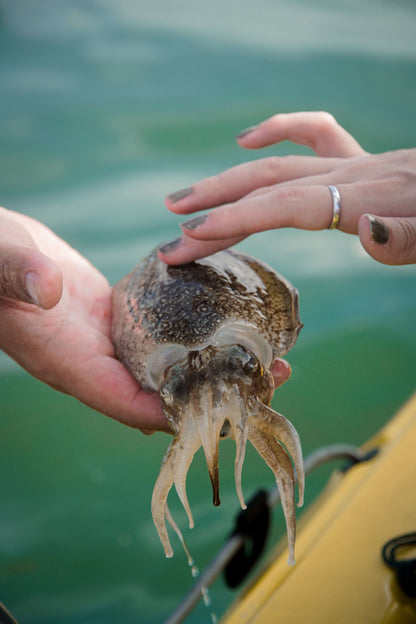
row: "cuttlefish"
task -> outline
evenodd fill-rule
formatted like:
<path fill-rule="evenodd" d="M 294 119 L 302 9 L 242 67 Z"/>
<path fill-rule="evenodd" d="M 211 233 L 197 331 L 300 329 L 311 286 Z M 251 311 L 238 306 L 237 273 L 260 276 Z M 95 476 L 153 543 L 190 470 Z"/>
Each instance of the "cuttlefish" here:
<path fill-rule="evenodd" d="M 194 455 L 199 448 L 203 447 L 213 492 L 213 504 L 219 506 L 219 440 L 231 436 L 236 442 L 235 483 L 241 507 L 245 508 L 241 479 L 247 439 L 251 442 L 273 472 L 279 489 L 287 528 L 290 562 L 294 561 L 294 548 L 296 524 L 294 494 L 295 484 L 294 467 L 298 476 L 299 506 L 303 503 L 304 479 L 302 452 L 298 434 L 291 422 L 270 407 L 275 384 L 270 369 L 275 359 L 287 353 L 295 343 L 302 325 L 299 316 L 297 291 L 289 282 L 265 264 L 242 253 L 227 250 L 185 265 L 166 266 L 154 250 L 114 287 L 112 333 L 116 356 L 145 389 L 158 392 L 161 406 L 174 436 L 163 460 L 152 496 L 152 516 L 167 558 L 173 555 L 166 525 L 166 520 L 181 534 L 169 511 L 166 499 L 173 484 L 188 516 L 190 528 L 194 523 L 186 492 L 186 477 Z"/>

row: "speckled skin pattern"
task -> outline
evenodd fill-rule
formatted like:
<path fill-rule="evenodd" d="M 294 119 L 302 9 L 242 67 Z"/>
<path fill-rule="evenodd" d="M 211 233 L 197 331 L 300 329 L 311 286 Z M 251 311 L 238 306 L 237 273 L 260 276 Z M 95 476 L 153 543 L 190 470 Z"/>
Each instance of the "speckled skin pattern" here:
<path fill-rule="evenodd" d="M 166 520 L 181 534 L 169 511 L 167 499 L 173 484 L 188 516 L 190 528 L 194 524 L 186 492 L 186 477 L 195 452 L 203 446 L 213 491 L 213 505 L 219 505 L 219 440 L 231 436 L 236 442 L 235 476 L 236 490 L 241 506 L 245 507 L 241 478 L 247 440 L 251 442 L 273 472 L 279 488 L 288 531 L 289 561 L 293 563 L 296 525 L 294 494 L 295 480 L 291 457 L 298 475 L 300 504 L 303 499 L 304 475 L 300 439 L 293 425 L 269 406 L 275 386 L 269 368 L 276 357 L 286 354 L 296 341 L 301 325 L 299 317 L 297 292 L 287 281 L 261 262 L 243 254 L 228 250 L 189 264 L 177 267 L 166 266 L 154 251 L 114 287 L 112 331 L 116 356 L 144 388 L 157 390 L 160 403 L 174 436 L 165 456 L 152 495 L 152 516 L 167 557 L 174 555 L 166 525 Z"/>
<path fill-rule="evenodd" d="M 265 264 L 244 254 L 228 250 L 190 264 L 174 267 L 162 262 L 155 251 L 148 256 L 113 288 L 113 336 L 117 356 L 140 383 L 146 387 L 147 381 L 144 368 L 147 356 L 154 350 L 155 345 L 165 343 L 180 344 L 190 349 L 194 349 L 207 342 L 221 324 L 232 319 L 247 321 L 253 324 L 272 346 L 274 358 L 283 355 L 289 351 L 295 343 L 302 325 L 299 316 L 297 291 L 282 277 Z"/>

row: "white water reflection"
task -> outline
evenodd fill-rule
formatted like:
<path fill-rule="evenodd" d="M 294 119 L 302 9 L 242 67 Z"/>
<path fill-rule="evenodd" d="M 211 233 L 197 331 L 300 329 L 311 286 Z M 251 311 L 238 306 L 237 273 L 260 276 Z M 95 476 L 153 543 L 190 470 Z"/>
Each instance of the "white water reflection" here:
<path fill-rule="evenodd" d="M 197 37 L 210 45 L 241 45 L 242 40 L 247 48 L 295 53 L 310 51 L 351 52 L 385 56 L 415 57 L 416 43 L 414 35 L 415 17 L 415 6 L 413 2 L 383 2 L 379 0 L 323 0 L 312 2 L 305 0 L 259 0 L 255 2 L 238 0 L 175 0 L 157 0 L 150 2 L 143 0 L 124 0 L 118 3 L 111 0 L 97 0 L 92 7 L 89 3 L 67 4 L 52 2 L 48 0 L 26 0 L 8 5 L 8 19 L 15 32 L 48 41 L 77 40 L 86 34 L 91 35 L 98 41 L 107 36 L 117 22 L 123 27 L 179 33 Z M 112 57 L 127 58 L 141 50 L 139 41 L 136 48 L 120 39 L 112 47 Z M 144 56 L 159 57 L 154 48 L 147 48 Z M 253 25 L 261 21 L 261 36 Z"/>

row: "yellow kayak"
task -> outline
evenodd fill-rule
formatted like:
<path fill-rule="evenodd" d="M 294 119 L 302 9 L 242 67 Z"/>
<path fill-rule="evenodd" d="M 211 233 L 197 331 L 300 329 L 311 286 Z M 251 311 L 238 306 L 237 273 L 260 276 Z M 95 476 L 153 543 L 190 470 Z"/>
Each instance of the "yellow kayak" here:
<path fill-rule="evenodd" d="M 369 442 L 366 448 L 378 447 L 379 452 L 372 460 L 358 464 L 346 472 L 334 475 L 326 489 L 305 515 L 300 523 L 296 545 L 296 565 L 287 566 L 287 553 L 281 549 L 267 569 L 222 620 L 222 624 L 304 624 L 332 623 L 343 624 L 408 624 L 416 622 L 416 598 L 412 598 L 400 588 L 395 571 L 384 562 L 381 555 L 382 547 L 393 538 L 413 533 L 413 550 L 392 545 L 387 554 L 395 561 L 410 562 L 410 584 L 416 593 L 416 559 L 408 560 L 416 557 L 415 533 L 416 529 L 416 394 L 377 436 Z"/>

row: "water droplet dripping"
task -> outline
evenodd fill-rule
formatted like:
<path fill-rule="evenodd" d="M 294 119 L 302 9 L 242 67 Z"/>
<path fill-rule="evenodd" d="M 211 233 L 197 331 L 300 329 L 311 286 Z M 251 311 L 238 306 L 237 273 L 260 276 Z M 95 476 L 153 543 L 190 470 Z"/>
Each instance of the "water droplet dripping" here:
<path fill-rule="evenodd" d="M 188 564 L 190 568 L 192 576 L 195 580 L 199 575 L 200 573 L 198 568 L 195 564 L 193 557 L 192 557 L 181 532 L 180 531 L 176 531 L 181 543 L 187 558 Z M 208 609 L 212 606 L 212 601 L 208 586 L 201 586 L 201 593 L 205 607 Z M 210 616 L 212 624 L 217 624 L 218 620 L 217 615 L 210 609 Z"/>

